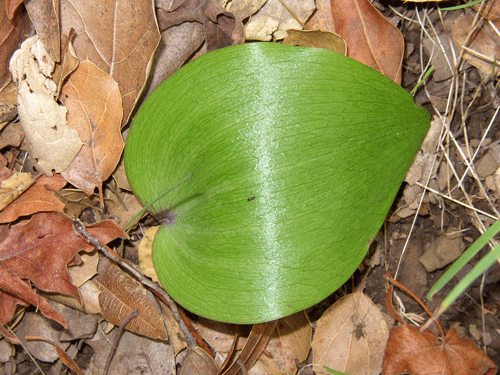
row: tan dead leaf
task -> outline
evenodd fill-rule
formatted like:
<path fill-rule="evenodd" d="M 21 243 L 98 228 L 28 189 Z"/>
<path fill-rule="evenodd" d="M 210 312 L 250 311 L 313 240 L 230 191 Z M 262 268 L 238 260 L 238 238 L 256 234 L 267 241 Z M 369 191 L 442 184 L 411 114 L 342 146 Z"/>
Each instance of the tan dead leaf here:
<path fill-rule="evenodd" d="M 65 179 L 75 186 L 83 190 L 86 194 L 91 195 L 97 186 L 100 190 L 103 182 L 109 177 L 119 161 L 124 145 L 120 131 L 122 116 L 122 106 L 120 93 L 117 83 L 106 73 L 101 70 L 94 64 L 88 60 L 81 63 L 77 69 L 72 74 L 63 88 L 61 94 L 61 100 L 68 109 L 68 122 L 77 129 L 84 144 L 78 155 L 62 174 Z"/>
<path fill-rule="evenodd" d="M 312 345 L 313 357 L 313 362 L 318 368 L 317 373 L 322 374 L 326 373 L 323 366 L 352 375 L 378 375 L 381 370 L 385 347 L 389 334 L 387 324 L 382 314 L 375 304 L 363 293 L 356 292 L 343 297 L 327 310 L 318 321 Z"/>
<path fill-rule="evenodd" d="M 484 22 L 480 28 L 474 33 L 471 40 L 469 40 L 463 55 L 464 59 L 472 65 L 476 67 L 486 75 L 490 75 L 494 74 L 497 78 L 500 74 L 500 70 L 497 58 L 500 54 L 500 38 L 497 34 L 492 26 L 488 22 Z M 473 13 L 467 13 L 459 16 L 452 25 L 452 33 L 454 41 L 458 46 L 462 47 L 470 31 L 470 27 L 473 23 L 474 17 Z M 497 29 L 500 27 L 500 21 L 496 21 L 495 25 Z"/>
<path fill-rule="evenodd" d="M 14 82 L 10 81 L 0 90 L 0 129 L 2 129 L 6 126 L 8 122 L 12 121 L 17 115 L 17 86 Z M 10 77 L 10 71 L 9 74 Z"/>
<path fill-rule="evenodd" d="M 11 146 L 15 148 L 21 145 L 24 138 L 24 134 L 22 130 L 21 123 L 17 122 L 10 123 L 0 131 L 0 149 L 3 149 L 4 147 Z"/>
<path fill-rule="evenodd" d="M 149 0 L 138 0 L 132 1 L 118 0 L 89 1 L 85 0 L 61 0 L 61 29 L 63 33 L 69 33 L 70 29 L 75 29 L 74 47 L 81 60 L 88 59 L 118 82 L 123 102 L 123 115 L 122 124 L 126 123 L 148 77 L 153 54 L 158 44 L 160 36 L 156 22 L 153 2 Z"/>
<path fill-rule="evenodd" d="M 189 349 L 181 364 L 179 375 L 215 375 L 217 372 L 217 367 L 213 359 L 202 349 L 198 347 L 192 348 L 194 349 Z"/>
<path fill-rule="evenodd" d="M 3 210 L 29 188 L 31 186 L 36 182 L 29 173 L 17 172 L 7 179 L 3 180 L 0 185 L 0 210 Z M 1 218 L 3 211 L 0 214 Z"/>
<path fill-rule="evenodd" d="M 312 326 L 304 311 L 300 312 L 278 320 L 276 328 L 269 341 L 265 349 L 272 355 L 270 356 L 262 354 L 260 358 L 269 373 L 274 375 L 285 374 L 294 374 L 298 371 L 297 364 L 305 362 L 310 351 L 311 347 Z"/>
<path fill-rule="evenodd" d="M 58 199 L 54 191 L 60 189 L 66 185 L 66 182 L 62 176 L 58 174 L 51 177 L 43 176 L 37 179 L 33 186 L 29 187 L 29 189 L 1 212 L 0 213 L 0 223 L 7 223 L 12 222 L 22 216 L 28 216 L 38 212 L 47 211 L 54 211 L 63 212 L 64 208 L 64 204 Z"/>
<path fill-rule="evenodd" d="M 116 182 L 118 188 L 123 189 L 128 191 L 132 191 L 132 189 L 128 181 L 126 174 L 123 157 L 122 157 L 119 162 L 112 175 L 112 177 Z"/>
<path fill-rule="evenodd" d="M 334 32 L 335 30 L 332 14 L 330 2 L 329 0 L 316 0 L 316 9 L 312 15 L 307 21 L 303 27 L 307 30 L 318 30 L 329 31 Z"/>
<path fill-rule="evenodd" d="M 14 53 L 10 63 L 10 69 L 14 79 L 18 86 L 18 112 L 29 149 L 30 156 L 35 162 L 37 169 L 49 176 L 54 172 L 59 172 L 66 168 L 73 160 L 83 145 L 77 131 L 69 126 L 66 120 L 66 108 L 55 101 L 58 95 L 57 86 L 51 78 L 55 63 L 47 53 L 38 38 L 35 36 L 23 42 L 21 48 Z"/>
<path fill-rule="evenodd" d="M 70 217 L 79 217 L 85 222 L 91 222 L 98 221 L 104 218 L 104 213 L 100 205 L 99 197 L 95 194 L 89 197 L 85 193 L 78 189 L 62 189 L 58 191 L 59 199 L 65 203 L 64 213 Z M 94 220 L 87 221 L 81 215 L 86 213 L 90 213 L 94 216 Z"/>
<path fill-rule="evenodd" d="M 72 35 L 71 37 L 61 33 L 62 52 L 61 50 L 61 59 L 60 63 L 56 64 L 55 69 L 53 75 L 53 79 L 57 86 L 58 87 L 57 92 L 60 93 L 66 78 L 78 67 L 79 61 L 71 41 Z"/>
<path fill-rule="evenodd" d="M 138 252 L 139 264 L 142 272 L 153 280 L 159 283 L 159 280 L 156 274 L 153 263 L 152 254 L 152 248 L 153 240 L 157 231 L 161 227 L 157 226 L 153 226 L 148 228 L 144 230 L 144 235 L 138 247 Z"/>
<path fill-rule="evenodd" d="M 292 30 L 294 29 L 286 31 L 288 35 L 284 40 L 282 44 L 326 49 L 345 55 L 347 51 L 345 41 L 337 34 L 331 32 L 316 30 Z"/>
<path fill-rule="evenodd" d="M 105 258 L 100 261 L 99 270 L 99 274 L 93 280 L 101 291 L 99 298 L 103 318 L 107 320 L 118 327 L 134 310 L 138 310 L 139 316 L 133 319 L 127 324 L 126 329 L 139 334 L 152 338 L 165 340 L 169 338 L 161 317 L 152 304 L 147 298 L 144 287 L 137 281 L 127 274 L 118 266 Z"/>
<path fill-rule="evenodd" d="M 266 41 L 282 39 L 286 37 L 286 30 L 293 29 L 301 29 L 315 9 L 315 5 L 313 0 L 286 0 L 286 8 L 280 0 L 268 0 L 256 13 L 251 16 L 245 26 L 245 38 L 248 40 L 255 40 Z M 236 16 L 243 20 L 239 13 L 235 12 Z M 237 11 L 242 13 L 242 10 Z"/>
<path fill-rule="evenodd" d="M 59 28 L 59 0 L 30 0 L 25 3 L 26 10 L 33 24 L 37 34 L 52 60 L 59 62 L 61 58 L 61 40 Z"/>
<path fill-rule="evenodd" d="M 344 38 L 347 44 L 347 55 L 377 70 L 399 84 L 401 83 L 401 77 L 402 61 L 404 53 L 404 39 L 400 31 L 385 18 L 368 0 L 331 0 L 332 13 L 335 25 L 335 31 Z"/>
<path fill-rule="evenodd" d="M 231 351 L 236 334 L 242 334 L 243 330 L 241 325 L 219 322 L 205 318 L 201 318 L 196 321 L 196 326 L 204 340 L 213 348 L 215 352 L 223 355 L 227 355 Z M 237 343 L 236 350 L 242 349 L 245 339 L 244 337 L 239 337 Z"/>

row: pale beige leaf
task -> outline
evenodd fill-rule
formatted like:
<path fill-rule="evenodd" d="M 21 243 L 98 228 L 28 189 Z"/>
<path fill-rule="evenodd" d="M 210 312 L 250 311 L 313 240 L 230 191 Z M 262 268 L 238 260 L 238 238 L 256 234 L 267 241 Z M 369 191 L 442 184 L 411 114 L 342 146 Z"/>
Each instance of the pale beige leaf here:
<path fill-rule="evenodd" d="M 286 30 L 291 29 L 301 29 L 303 25 L 311 15 L 315 8 L 314 0 L 286 0 L 287 9 L 280 0 L 268 0 L 262 8 L 249 19 L 245 26 L 245 38 L 248 40 L 258 40 L 262 41 L 279 40 L 286 37 Z"/>
<path fill-rule="evenodd" d="M 361 293 L 352 293 L 340 299 L 326 311 L 318 321 L 314 338 L 312 343 L 313 361 L 317 374 L 326 374 L 323 366 L 352 375 L 378 375 L 381 369 L 385 347 L 389 336 L 389 330 L 382 314 L 375 304 L 365 295 Z"/>
<path fill-rule="evenodd" d="M 277 322 L 276 329 L 270 339 L 265 349 L 272 355 L 271 357 L 263 354 L 259 357 L 269 373 L 274 375 L 283 374 L 294 374 L 298 371 L 297 364 L 305 362 L 310 351 L 311 345 L 312 327 L 304 311 L 300 312 L 278 320 Z"/>
<path fill-rule="evenodd" d="M 153 280 L 159 282 L 159 280 L 156 274 L 153 263 L 152 254 L 152 248 L 153 240 L 157 231 L 161 227 L 157 226 L 153 226 L 148 228 L 144 230 L 144 235 L 138 247 L 138 253 L 139 263 L 141 270 L 143 274 L 149 277 Z"/>
<path fill-rule="evenodd" d="M 66 168 L 73 160 L 79 151 L 82 145 L 78 132 L 70 127 L 66 119 L 66 108 L 56 101 L 58 93 L 57 86 L 51 78 L 55 65 L 54 61 L 49 56 L 36 36 L 34 36 L 23 43 L 20 49 L 15 52 L 11 60 L 10 69 L 14 80 L 18 86 L 18 110 L 20 119 L 29 149 L 30 156 L 34 161 L 38 170 L 50 176 L 54 172 L 59 172 Z"/>
<path fill-rule="evenodd" d="M 160 39 L 159 31 L 157 27 L 153 1 L 149 0 L 105 0 L 99 1 L 77 0 L 61 0 L 61 31 L 68 34 L 71 28 L 75 29 L 74 47 L 81 60 L 88 59 L 112 77 L 119 85 L 123 103 L 123 125 L 127 122 L 131 112 L 143 88 L 149 74 L 152 57 Z"/>
<path fill-rule="evenodd" d="M 28 173 L 17 172 L 9 178 L 2 181 L 0 185 L 0 210 L 2 210 L 6 207 L 11 203 L 20 195 L 36 182 L 36 180 L 32 178 L 30 174 Z"/>
<path fill-rule="evenodd" d="M 106 73 L 101 70 L 94 64 L 88 60 L 81 63 L 78 68 L 72 74 L 62 90 L 61 99 L 68 109 L 68 122 L 77 129 L 84 144 L 79 153 L 67 169 L 62 172 L 63 177 L 70 183 L 84 191 L 87 195 L 91 195 L 96 187 L 100 188 L 102 184 L 111 174 L 119 161 L 124 145 L 120 131 L 122 116 L 122 104 L 118 84 Z"/>
<path fill-rule="evenodd" d="M 145 290 L 141 284 L 127 274 L 119 267 L 107 259 L 102 259 L 99 268 L 99 274 L 93 280 L 101 291 L 99 298 L 103 318 L 115 325 L 119 326 L 134 310 L 138 310 L 139 316 L 134 318 L 127 324 L 126 329 L 145 336 L 165 340 L 168 338 L 167 333 L 161 317 L 152 304 L 145 295 Z"/>

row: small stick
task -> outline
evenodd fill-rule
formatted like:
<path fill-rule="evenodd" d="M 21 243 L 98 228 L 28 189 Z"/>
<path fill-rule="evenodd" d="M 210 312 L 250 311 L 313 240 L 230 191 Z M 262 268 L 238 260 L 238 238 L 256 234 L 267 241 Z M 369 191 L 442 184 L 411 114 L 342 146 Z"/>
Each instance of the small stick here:
<path fill-rule="evenodd" d="M 82 222 L 78 220 L 73 220 L 73 226 L 77 234 L 83 236 L 88 242 L 96 247 L 103 254 L 128 272 L 141 283 L 161 296 L 169 305 L 174 317 L 185 336 L 185 340 L 191 348 L 197 346 L 195 337 L 193 335 L 187 327 L 178 309 L 176 304 L 163 288 L 160 287 L 155 283 L 151 281 L 125 261 L 118 256 L 110 249 L 104 245 L 96 238 L 89 234 Z"/>
<path fill-rule="evenodd" d="M 136 308 L 132 313 L 130 313 L 127 317 L 121 324 L 118 329 L 118 333 L 117 334 L 110 353 L 107 360 L 103 373 L 107 375 L 111 362 L 115 354 L 120 340 L 123 334 L 125 326 L 135 317 L 139 316 L 139 312 Z"/>

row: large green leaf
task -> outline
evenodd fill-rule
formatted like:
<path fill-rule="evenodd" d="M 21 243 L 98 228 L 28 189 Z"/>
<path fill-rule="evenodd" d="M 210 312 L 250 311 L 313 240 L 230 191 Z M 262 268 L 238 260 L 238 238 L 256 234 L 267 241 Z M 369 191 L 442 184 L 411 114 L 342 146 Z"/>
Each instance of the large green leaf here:
<path fill-rule="evenodd" d="M 331 51 L 265 43 L 229 47 L 209 53 L 186 65 L 155 90 L 140 108 L 128 136 L 125 157 L 127 174 L 135 194 L 146 206 L 189 175 L 193 176 L 151 205 L 151 212 L 162 215 L 164 224 L 154 239 L 153 254 L 155 268 L 163 286 L 177 302 L 192 312 L 216 320 L 238 323 L 257 323 L 286 316 L 317 303 L 341 286 L 357 268 L 367 251 L 369 243 L 379 230 L 429 125 L 430 114 L 414 104 L 410 95 L 399 86 L 369 67 Z"/>

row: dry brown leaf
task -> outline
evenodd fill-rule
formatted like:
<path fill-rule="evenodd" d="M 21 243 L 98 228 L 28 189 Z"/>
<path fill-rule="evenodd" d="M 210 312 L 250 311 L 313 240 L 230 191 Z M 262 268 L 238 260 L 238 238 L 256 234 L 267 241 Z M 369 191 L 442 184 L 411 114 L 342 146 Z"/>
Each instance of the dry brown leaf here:
<path fill-rule="evenodd" d="M 36 33 L 42 42 L 49 55 L 54 61 L 59 62 L 61 58 L 61 40 L 59 28 L 59 0 L 28 0 L 25 4 L 26 9 L 36 31 Z"/>
<path fill-rule="evenodd" d="M 79 153 L 67 169 L 62 172 L 63 177 L 70 183 L 84 191 L 87 195 L 91 195 L 97 187 L 102 189 L 102 182 L 110 176 L 119 161 L 124 145 L 120 131 L 122 116 L 121 98 L 117 83 L 106 73 L 101 70 L 90 61 L 83 61 L 72 74 L 67 82 L 63 87 L 61 94 L 61 99 L 68 109 L 68 123 L 78 130 L 79 135 L 84 144 Z"/>
<path fill-rule="evenodd" d="M 335 30 L 335 26 L 333 20 L 331 6 L 329 0 L 316 0 L 316 9 L 312 15 L 307 21 L 304 26 L 304 29 L 309 30 L 318 30 L 334 32 Z"/>
<path fill-rule="evenodd" d="M 71 29 L 75 30 L 74 46 L 80 60 L 88 59 L 118 82 L 123 102 L 123 114 L 122 125 L 126 123 L 148 77 L 153 54 L 158 44 L 160 36 L 156 22 L 153 2 L 149 0 L 105 0 L 99 1 L 77 0 L 61 0 L 61 29 L 63 33 L 69 33 Z"/>
<path fill-rule="evenodd" d="M 14 82 L 10 81 L 0 90 L 0 129 L 2 129 L 6 126 L 8 122 L 12 121 L 17 115 L 17 86 Z M 9 76 L 10 78 L 10 72 L 8 72 Z"/>
<path fill-rule="evenodd" d="M 4 209 L 8 206 L 30 187 L 35 183 L 35 179 L 33 179 L 29 173 L 17 172 L 10 177 L 2 181 L 0 185 L 0 210 L 4 210 L 0 214 L 0 223 L 10 222 L 16 220 L 20 215 L 14 216 L 13 220 L 7 221 L 2 221 L 1 218 L 2 216 L 6 216 Z"/>
<path fill-rule="evenodd" d="M 343 297 L 327 310 L 318 321 L 314 338 L 312 343 L 313 363 L 322 369 L 316 371 L 321 374 L 326 373 L 323 366 L 352 375 L 378 375 L 381 370 L 385 345 L 389 335 L 387 324 L 382 314 L 375 304 L 363 293 L 356 292 Z"/>
<path fill-rule="evenodd" d="M 347 44 L 347 55 L 377 70 L 399 84 L 401 83 L 401 77 L 402 61 L 404 53 L 404 39 L 400 31 L 385 18 L 368 0 L 331 0 L 332 11 L 336 32 L 343 37 Z"/>
<path fill-rule="evenodd" d="M 159 280 L 156 274 L 153 263 L 152 254 L 152 246 L 154 237 L 160 226 L 154 226 L 144 229 L 144 235 L 138 247 L 138 253 L 139 263 L 141 270 L 143 274 L 149 277 L 154 281 L 159 282 Z"/>
<path fill-rule="evenodd" d="M 166 340 L 168 339 L 167 333 L 161 317 L 152 304 L 147 298 L 145 294 L 145 290 L 140 283 L 128 275 L 119 267 L 107 259 L 103 258 L 100 263 L 99 268 L 99 274 L 93 280 L 101 291 L 99 298 L 103 318 L 115 325 L 119 326 L 134 310 L 138 309 L 139 315 L 133 319 L 126 325 L 126 329 L 133 332 L 152 338 Z"/>
<path fill-rule="evenodd" d="M 54 190 L 60 189 L 66 185 L 66 182 L 62 176 L 58 174 L 51 177 L 47 177 L 43 176 L 39 178 L 33 186 L 32 186 L 23 194 L 0 213 L 0 223 L 7 223 L 12 222 L 22 216 L 28 216 L 37 212 L 48 211 L 54 211 L 63 212 L 64 208 L 64 204 L 60 201 L 54 193 Z"/>
<path fill-rule="evenodd" d="M 211 357 L 202 349 L 198 347 L 192 348 L 194 349 L 189 349 L 181 364 L 181 368 L 178 375 L 215 375 L 217 372 L 217 367 L 215 363 Z"/>
<path fill-rule="evenodd" d="M 278 320 L 277 322 L 276 329 L 272 335 L 265 349 L 271 356 L 261 354 L 260 359 L 264 364 L 268 372 L 273 375 L 288 374 L 295 374 L 298 369 L 297 364 L 305 362 L 310 351 L 311 345 L 312 327 L 304 311 L 300 312 Z"/>
<path fill-rule="evenodd" d="M 0 10 L 0 89 L 10 80 L 9 61 L 14 51 L 17 49 L 25 30 L 29 29 L 29 20 L 23 12 L 19 11 L 9 17 L 8 13 L 8 9 L 4 1 L 1 1 L 2 6 Z"/>
<path fill-rule="evenodd" d="M 282 39 L 286 37 L 286 30 L 291 29 L 301 29 L 306 21 L 307 21 L 315 9 L 315 2 L 311 0 L 286 0 L 287 9 L 280 0 L 268 0 L 255 14 L 251 16 L 245 26 L 245 38 L 248 40 L 255 40 L 266 41 Z M 239 17 L 238 13 L 235 15 Z"/>
<path fill-rule="evenodd" d="M 18 147 L 20 146 L 24 138 L 24 134 L 22 130 L 21 124 L 18 122 L 14 122 L 3 128 L 0 132 L 0 150 L 7 146 Z"/>
<path fill-rule="evenodd" d="M 125 191 L 118 191 L 117 194 L 119 195 L 114 194 L 109 190 L 105 190 L 110 194 L 106 194 L 105 198 L 107 214 L 115 220 L 121 227 L 125 229 L 130 222 L 143 208 L 141 204 L 133 193 Z M 136 219 L 139 220 L 140 216 Z"/>
<path fill-rule="evenodd" d="M 471 41 L 470 39 L 463 54 L 464 59 L 474 66 L 482 71 L 486 75 L 490 75 L 494 74 L 496 76 L 500 75 L 500 69 L 495 61 L 500 54 L 500 38 L 490 24 L 486 22 L 473 34 Z M 453 38 L 456 44 L 462 47 L 467 37 L 475 16 L 471 13 L 467 13 L 459 16 L 453 24 L 452 29 Z M 497 31 L 500 26 L 500 21 L 496 20 L 495 24 Z"/>
<path fill-rule="evenodd" d="M 288 36 L 284 39 L 283 44 L 307 47 L 320 48 L 326 49 L 345 55 L 347 51 L 345 42 L 340 36 L 335 33 L 317 30 L 286 30 Z"/>
<path fill-rule="evenodd" d="M 49 176 L 54 172 L 59 172 L 66 168 L 73 160 L 81 148 L 82 144 L 77 131 L 69 126 L 66 120 L 66 108 L 60 105 L 56 100 L 58 96 L 57 84 L 53 82 L 51 78 L 55 63 L 47 53 L 38 38 L 35 36 L 23 42 L 21 48 L 14 53 L 10 63 L 11 73 L 18 86 L 18 111 L 30 152 L 30 157 L 34 159 L 37 169 Z"/>
<path fill-rule="evenodd" d="M 53 80 L 57 85 L 57 89 L 58 95 L 61 91 L 62 87 L 65 82 L 66 78 L 78 67 L 79 61 L 71 41 L 72 35 L 71 37 L 61 33 L 62 52 L 61 50 L 61 59 L 60 63 L 56 64 L 55 69 L 53 75 Z"/>
<path fill-rule="evenodd" d="M 493 375 L 497 373 L 497 367 L 493 361 L 469 339 L 461 339 L 454 327 L 449 330 L 443 343 L 434 332 L 427 330 L 421 333 L 418 327 L 405 324 L 399 327 L 392 328 L 386 347 L 382 374 L 387 375 L 394 375 L 404 373 L 409 373 L 413 375 L 439 374 L 444 375 Z"/>

